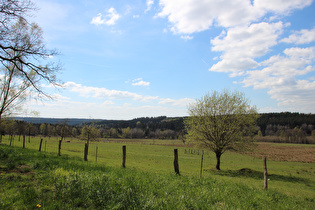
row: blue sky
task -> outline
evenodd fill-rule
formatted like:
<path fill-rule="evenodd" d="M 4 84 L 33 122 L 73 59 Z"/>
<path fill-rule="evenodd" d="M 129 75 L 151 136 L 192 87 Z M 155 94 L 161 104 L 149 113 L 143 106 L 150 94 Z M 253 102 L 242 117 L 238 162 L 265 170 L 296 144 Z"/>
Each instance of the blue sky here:
<path fill-rule="evenodd" d="M 187 106 L 208 92 L 227 88 L 244 92 L 252 105 L 256 105 L 260 112 L 276 112 L 287 111 L 307 113 L 315 113 L 315 3 L 311 0 L 146 0 L 33 0 L 39 9 L 35 11 L 31 19 L 42 27 L 48 48 L 58 50 L 60 55 L 52 59 L 63 64 L 63 70 L 57 76 L 64 83 L 63 88 L 54 89 L 48 86 L 44 88 L 56 98 L 52 101 L 29 101 L 25 106 L 26 112 L 22 115 L 30 115 L 32 110 L 38 111 L 40 117 L 70 118 L 124 119 L 165 115 L 170 117 L 187 115 Z"/>

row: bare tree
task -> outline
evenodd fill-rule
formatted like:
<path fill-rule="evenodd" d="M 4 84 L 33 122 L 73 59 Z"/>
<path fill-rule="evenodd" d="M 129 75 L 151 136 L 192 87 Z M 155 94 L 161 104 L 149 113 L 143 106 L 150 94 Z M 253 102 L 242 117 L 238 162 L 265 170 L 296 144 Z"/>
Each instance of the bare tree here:
<path fill-rule="evenodd" d="M 8 113 L 17 106 L 24 100 L 26 95 L 34 97 L 40 97 L 44 96 L 49 97 L 49 95 L 45 93 L 41 87 L 41 82 L 46 82 L 53 85 L 59 85 L 55 75 L 61 68 L 59 65 L 52 61 L 53 56 L 57 55 L 56 51 L 47 49 L 43 40 L 43 33 L 40 27 L 35 23 L 28 23 L 25 17 L 27 16 L 30 11 L 34 10 L 34 6 L 30 0 L 0 0 L 0 63 L 2 66 L 3 75 L 1 79 L 1 93 L 0 97 L 1 102 L 0 106 L 0 121 L 3 114 Z"/>

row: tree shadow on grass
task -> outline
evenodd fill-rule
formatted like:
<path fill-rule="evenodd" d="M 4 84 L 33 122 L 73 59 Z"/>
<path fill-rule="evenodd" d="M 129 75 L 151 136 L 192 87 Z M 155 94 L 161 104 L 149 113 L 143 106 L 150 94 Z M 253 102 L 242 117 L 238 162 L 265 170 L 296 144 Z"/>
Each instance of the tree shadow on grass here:
<path fill-rule="evenodd" d="M 256 171 L 248 168 L 243 168 L 239 170 L 228 170 L 212 171 L 213 174 L 224 176 L 244 178 L 251 178 L 259 180 L 263 180 L 264 178 L 264 173 L 260 171 Z M 275 174 L 268 174 L 268 179 L 276 181 L 282 181 L 296 183 L 303 183 L 307 185 L 310 185 L 311 183 L 312 182 L 308 179 L 292 176 L 279 175 Z"/>

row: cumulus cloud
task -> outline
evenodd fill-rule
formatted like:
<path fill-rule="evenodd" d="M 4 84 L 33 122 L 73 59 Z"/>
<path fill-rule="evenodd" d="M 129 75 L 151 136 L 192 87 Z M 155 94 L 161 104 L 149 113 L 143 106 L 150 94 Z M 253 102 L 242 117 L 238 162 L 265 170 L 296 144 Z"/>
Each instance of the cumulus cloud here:
<path fill-rule="evenodd" d="M 104 88 L 94 87 L 82 86 L 81 84 L 77 84 L 73 82 L 68 82 L 64 84 L 64 87 L 68 89 L 72 92 L 78 92 L 80 96 L 85 97 L 103 98 L 116 99 L 130 99 L 140 101 L 146 101 L 157 100 L 158 96 L 144 96 L 134 93 L 126 91 L 116 90 L 111 90 Z"/>
<path fill-rule="evenodd" d="M 100 25 L 106 25 L 110 26 L 111 25 L 115 25 L 117 20 L 121 17 L 116 11 L 115 8 L 112 8 L 108 9 L 106 14 L 105 16 L 101 13 L 97 14 L 97 16 L 92 18 L 91 24 Z"/>
<path fill-rule="evenodd" d="M 253 59 L 262 56 L 269 52 L 271 47 L 277 44 L 277 40 L 279 36 L 282 32 L 283 26 L 283 22 L 272 23 L 260 22 L 262 23 L 253 24 L 249 26 L 235 27 L 222 32 L 220 35 L 211 40 L 212 48 L 213 51 L 222 52 L 221 61 L 213 65 L 210 69 L 210 71 L 230 73 L 231 76 L 235 76 L 243 74 L 245 70 L 256 68 L 259 64 Z"/>
<path fill-rule="evenodd" d="M 276 13 L 283 13 L 287 14 L 296 9 L 301 9 L 311 4 L 313 0 L 302 0 L 304 1 L 298 0 L 255 0 L 254 4 L 255 6 L 256 7 L 266 11 L 268 11 Z"/>
<path fill-rule="evenodd" d="M 302 44 L 308 44 L 315 41 L 315 28 L 314 28 L 310 30 L 304 29 L 300 31 L 295 31 L 288 37 L 281 40 L 281 42 L 289 43 Z"/>
<path fill-rule="evenodd" d="M 159 104 L 169 104 L 173 106 L 186 107 L 190 104 L 194 102 L 195 102 L 195 100 L 190 98 L 176 99 L 178 100 L 174 99 L 167 98 L 165 99 L 160 99 Z"/>
<path fill-rule="evenodd" d="M 132 81 L 132 85 L 135 86 L 149 86 L 150 84 L 150 82 L 146 82 L 142 80 L 144 79 L 140 78 L 138 78 L 133 80 Z"/>
<path fill-rule="evenodd" d="M 193 38 L 193 36 L 185 35 L 180 36 L 181 39 L 188 40 L 192 40 Z"/>
<path fill-rule="evenodd" d="M 146 3 L 147 7 L 145 11 L 146 12 L 150 11 L 154 3 L 154 0 L 146 0 Z"/>
<path fill-rule="evenodd" d="M 196 0 L 160 0 L 161 12 L 156 16 L 167 18 L 171 24 L 170 29 L 174 34 L 181 34 L 181 38 L 187 38 L 192 37 L 191 34 L 207 30 L 213 27 L 223 27 L 222 33 L 211 39 L 212 51 L 222 54 L 214 59 L 215 63 L 210 67 L 209 71 L 227 73 L 232 77 L 240 77 L 244 87 L 252 87 L 255 89 L 263 88 L 268 90 L 268 94 L 274 99 L 278 101 L 280 106 L 284 106 L 294 108 L 300 106 L 299 110 L 312 110 L 314 113 L 315 94 L 314 81 L 313 77 L 309 76 L 314 70 L 314 47 L 299 48 L 295 47 L 285 48 L 281 54 L 273 55 L 272 51 L 280 42 L 292 44 L 308 44 L 315 41 L 315 28 L 311 29 L 305 29 L 298 31 L 294 31 L 286 38 L 281 37 L 285 27 L 291 27 L 290 23 L 279 21 L 283 16 L 290 15 L 291 12 L 297 9 L 302 9 L 312 3 L 312 0 L 257 0 L 253 1 L 249 0 L 228 0 L 224 1 L 210 0 L 194 1 Z M 159 103 L 172 103 L 173 99 L 164 99 Z"/>
<path fill-rule="evenodd" d="M 200 1 L 190 0 L 160 0 L 161 12 L 156 16 L 161 17 L 167 17 L 169 21 L 172 25 L 171 30 L 175 33 L 180 33 L 189 34 L 206 30 L 213 26 L 231 27 L 248 25 L 264 17 L 267 13 L 280 14 L 287 14 L 296 9 L 301 9 L 311 4 L 313 0 L 286 0 L 288 1 L 280 0 L 257 0 L 253 1 L 249 0 L 227 0 L 223 1 L 213 0 L 204 0 Z"/>
<path fill-rule="evenodd" d="M 105 88 L 91 87 L 81 85 L 74 82 L 66 82 L 63 87 L 64 91 L 71 93 L 71 98 L 59 94 L 55 94 L 54 96 L 56 100 L 42 101 L 31 100 L 26 102 L 26 106 L 30 106 L 41 113 L 41 117 L 51 117 L 51 116 L 63 118 L 65 116 L 79 118 L 112 119 L 132 119 L 137 117 L 150 116 L 159 116 L 163 115 L 172 117 L 173 116 L 183 116 L 187 115 L 187 111 L 186 106 L 195 100 L 186 98 L 182 99 L 161 99 L 158 97 L 144 96 L 126 91 L 113 90 L 109 90 Z M 76 97 L 75 92 L 80 96 L 90 98 L 89 102 Z"/>
<path fill-rule="evenodd" d="M 307 112 L 314 112 L 315 98 L 315 82 L 311 77 L 307 77 L 308 74 L 315 71 L 314 65 L 315 53 L 315 47 L 311 47 L 307 48 L 291 48 L 285 49 L 281 55 L 275 55 L 260 63 L 262 69 L 247 71 L 245 78 L 242 81 L 245 87 L 251 86 L 255 89 L 269 89 L 268 93 L 271 97 L 279 102 L 279 106 L 287 106 L 291 107 L 292 111 L 297 110 L 303 110 Z M 306 77 L 308 79 L 296 79 L 302 76 Z"/>

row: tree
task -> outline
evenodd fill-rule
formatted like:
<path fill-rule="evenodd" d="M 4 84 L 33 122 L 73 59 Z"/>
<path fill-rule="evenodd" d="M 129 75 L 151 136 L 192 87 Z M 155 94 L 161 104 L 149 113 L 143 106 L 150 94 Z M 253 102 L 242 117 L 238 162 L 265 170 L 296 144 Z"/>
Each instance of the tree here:
<path fill-rule="evenodd" d="M 65 138 L 65 137 L 70 135 L 71 132 L 70 131 L 69 125 L 67 124 L 67 120 L 65 120 L 65 121 L 55 126 L 55 131 L 58 136 L 60 136 L 59 144 L 58 149 L 58 156 L 61 156 L 61 146 L 62 142 Z"/>
<path fill-rule="evenodd" d="M 54 63 L 51 58 L 58 53 L 54 50 L 48 50 L 43 41 L 42 30 L 36 23 L 28 23 L 25 18 L 30 11 L 35 9 L 32 2 L 28 0 L 0 0 L 0 62 L 3 68 L 2 69 L 3 74 L 0 85 L 1 92 L 0 99 L 0 120 L 3 115 L 7 113 L 7 114 L 24 100 L 26 95 L 34 97 L 50 96 L 41 89 L 41 82 L 46 82 L 53 85 L 58 85 L 56 77 L 56 72 L 60 70 L 60 66 Z"/>
<path fill-rule="evenodd" d="M 256 128 L 255 124 L 258 117 L 256 108 L 251 106 L 245 97 L 244 94 L 237 91 L 225 90 L 221 92 L 215 91 L 211 94 L 207 94 L 188 107 L 189 116 L 185 121 L 185 126 L 186 126 L 189 138 L 200 145 L 209 149 L 215 153 L 217 161 L 216 169 L 220 171 L 220 159 L 222 154 L 226 151 L 233 148 L 237 148 L 241 143 L 245 143 L 249 141 L 248 138 L 244 138 L 244 134 L 248 134 Z"/>
<path fill-rule="evenodd" d="M 98 138 L 100 135 L 100 131 L 93 125 L 85 125 L 82 129 L 81 136 L 82 134 L 83 139 L 85 139 L 86 140 L 84 154 L 84 160 L 87 161 L 88 152 L 89 144 L 90 140 Z"/>
<path fill-rule="evenodd" d="M 47 136 L 48 135 L 47 124 L 46 123 L 42 123 L 40 126 L 40 134 L 44 136 Z"/>

